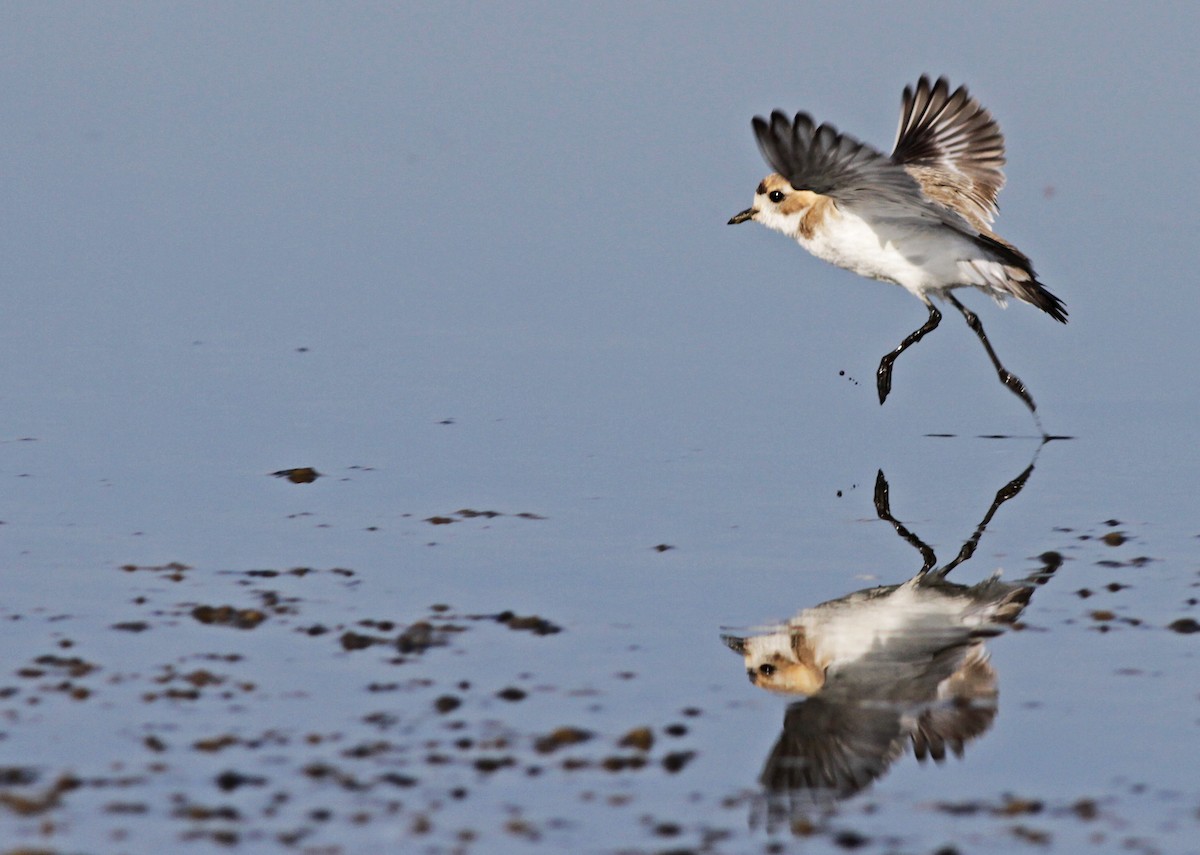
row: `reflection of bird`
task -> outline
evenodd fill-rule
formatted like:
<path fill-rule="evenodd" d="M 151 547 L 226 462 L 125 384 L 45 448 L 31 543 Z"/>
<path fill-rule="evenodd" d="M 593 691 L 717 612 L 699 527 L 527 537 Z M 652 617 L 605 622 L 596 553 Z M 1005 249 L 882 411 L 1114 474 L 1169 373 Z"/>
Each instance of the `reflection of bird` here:
<path fill-rule="evenodd" d="M 1033 580 L 1005 584 L 995 577 L 969 588 L 922 574 L 903 584 L 869 589 L 801 611 L 784 626 L 751 637 L 723 636 L 724 643 L 744 657 L 748 677 L 756 686 L 776 692 L 809 695 L 808 700 L 792 704 L 786 713 L 784 728 L 764 768 L 761 781 L 769 791 L 803 791 L 840 798 L 854 794 L 877 778 L 911 743 L 918 758 L 943 759 L 947 750 L 960 755 L 965 743 L 986 731 L 995 715 L 996 683 L 982 642 L 1016 620 L 1033 593 Z"/>
<path fill-rule="evenodd" d="M 886 690 L 908 696 L 927 676 L 935 654 L 974 643 L 980 638 L 998 634 L 1003 624 L 1011 623 L 1025 606 L 1033 590 L 1029 583 L 1003 583 L 996 577 L 971 587 L 918 576 L 903 584 L 866 589 L 800 612 L 785 625 L 771 632 L 745 638 L 722 636 L 727 645 L 745 657 L 748 676 L 755 685 L 775 692 L 811 695 L 839 686 L 829 681 L 852 679 L 855 689 L 871 688 L 875 697 L 883 686 L 878 680 L 895 681 Z M 863 684 L 862 677 L 870 677 L 875 683 Z"/>
<path fill-rule="evenodd" d="M 792 120 L 780 111 L 753 120 L 753 128 L 763 156 L 775 171 L 758 185 L 752 206 L 729 219 L 731 224 L 754 220 L 789 236 L 817 257 L 864 276 L 900 285 L 924 302 L 929 312 L 927 321 L 881 360 L 877 373 L 878 394 L 882 404 L 890 391 L 894 359 L 939 325 L 941 314 L 930 300 L 931 294 L 952 303 L 980 339 L 1002 382 L 1035 412 L 1037 408 L 1023 383 L 1000 364 L 978 318 L 951 293 L 954 288 L 976 287 L 1003 305 L 1010 296 L 1042 309 L 1054 319 L 1066 323 L 1065 304 L 1038 282 L 1029 258 L 989 229 L 997 210 L 996 197 L 1004 182 L 1004 139 L 994 119 L 962 86 L 951 93 L 945 77 L 933 84 L 923 75 L 914 88 L 905 88 L 897 141 L 890 157 L 827 125 L 816 126 L 810 115 L 799 113 Z"/>

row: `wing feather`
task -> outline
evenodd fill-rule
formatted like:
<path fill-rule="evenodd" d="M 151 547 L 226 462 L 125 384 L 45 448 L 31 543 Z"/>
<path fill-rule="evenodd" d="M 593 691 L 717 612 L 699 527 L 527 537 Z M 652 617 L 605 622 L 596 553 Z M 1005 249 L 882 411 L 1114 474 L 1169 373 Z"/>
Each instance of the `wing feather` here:
<path fill-rule="evenodd" d="M 1006 181 L 1002 169 L 1005 163 L 1004 140 L 996 120 L 962 86 L 951 92 L 947 79 L 941 76 L 933 85 L 927 76 L 922 76 L 914 87 L 905 87 L 896 142 L 891 159 L 906 169 L 930 198 L 956 211 L 982 231 L 986 231 L 998 212 L 996 197 Z"/>
<path fill-rule="evenodd" d="M 804 189 L 845 202 L 883 197 L 902 204 L 921 202 L 921 191 L 917 182 L 905 169 L 872 147 L 836 130 L 831 124 L 816 125 L 807 113 L 799 113 L 792 119 L 780 111 L 774 111 L 769 118 L 754 117 L 753 129 L 761 151 L 767 163 L 796 189 Z"/>

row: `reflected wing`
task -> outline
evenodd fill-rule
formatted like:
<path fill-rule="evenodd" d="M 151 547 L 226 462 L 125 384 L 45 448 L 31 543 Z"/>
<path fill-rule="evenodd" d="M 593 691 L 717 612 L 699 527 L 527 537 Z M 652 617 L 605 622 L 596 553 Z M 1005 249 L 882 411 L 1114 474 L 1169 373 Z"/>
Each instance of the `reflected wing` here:
<path fill-rule="evenodd" d="M 961 667 L 939 687 L 939 701 L 920 713 L 912 733 L 914 755 L 921 761 L 931 757 L 937 763 L 945 759 L 947 748 L 956 756 L 961 757 L 966 744 L 985 733 L 991 726 L 997 713 L 998 692 L 996 675 L 981 644 L 971 649 Z"/>
<path fill-rule="evenodd" d="M 997 213 L 996 196 L 1005 183 L 1002 167 L 1005 163 L 1004 140 L 996 120 L 961 86 L 951 93 L 946 78 L 939 78 L 932 86 L 927 76 L 922 76 L 915 87 L 905 87 L 896 144 L 891 159 L 906 168 L 928 196 L 961 214 L 981 231 L 986 231 Z"/>
<path fill-rule="evenodd" d="M 800 794 L 818 803 L 852 797 L 885 773 L 911 740 L 917 758 L 941 761 L 948 751 L 960 757 L 966 743 L 985 733 L 996 716 L 996 677 L 979 642 L 956 643 L 931 651 L 929 644 L 948 639 L 924 638 L 904 655 L 871 656 L 861 665 L 841 671 L 821 694 L 788 706 L 783 728 L 762 770 L 759 781 L 769 793 L 787 793 L 792 804 Z"/>
<path fill-rule="evenodd" d="M 783 730 L 764 765 L 759 781 L 769 792 L 794 794 L 805 791 L 818 801 L 846 798 L 860 791 L 878 778 L 903 751 L 907 731 L 902 728 L 900 711 L 885 705 L 831 703 L 818 696 L 790 705 L 785 716 Z"/>

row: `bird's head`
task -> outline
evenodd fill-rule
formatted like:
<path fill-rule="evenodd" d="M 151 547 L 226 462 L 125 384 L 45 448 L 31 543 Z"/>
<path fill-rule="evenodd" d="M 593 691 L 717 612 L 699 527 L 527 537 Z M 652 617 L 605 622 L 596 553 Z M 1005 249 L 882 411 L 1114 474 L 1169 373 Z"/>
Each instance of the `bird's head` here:
<path fill-rule="evenodd" d="M 722 639 L 726 646 L 743 657 L 747 675 L 751 683 L 760 688 L 783 694 L 813 695 L 820 691 L 825 681 L 825 670 L 818 665 L 805 645 L 803 633 L 793 628 L 785 628 L 778 632 L 744 638 L 723 634 Z"/>
<path fill-rule="evenodd" d="M 762 180 L 756 189 L 752 206 L 738 213 L 727 222 L 731 225 L 754 220 L 774 230 L 793 236 L 806 230 L 806 215 L 822 197 L 808 190 L 797 190 L 781 175 L 773 173 Z"/>

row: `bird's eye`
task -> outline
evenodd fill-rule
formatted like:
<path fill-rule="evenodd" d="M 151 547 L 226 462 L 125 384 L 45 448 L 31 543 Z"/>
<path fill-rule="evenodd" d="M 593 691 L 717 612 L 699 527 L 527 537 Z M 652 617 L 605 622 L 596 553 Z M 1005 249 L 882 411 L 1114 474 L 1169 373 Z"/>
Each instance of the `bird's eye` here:
<path fill-rule="evenodd" d="M 769 664 L 763 664 L 759 666 L 759 673 L 768 677 L 774 674 L 776 670 L 776 666 Z"/>
<path fill-rule="evenodd" d="M 768 195 L 769 200 L 774 203 L 778 204 L 784 199 L 785 195 L 782 191 L 778 190 L 772 190 Z"/>

